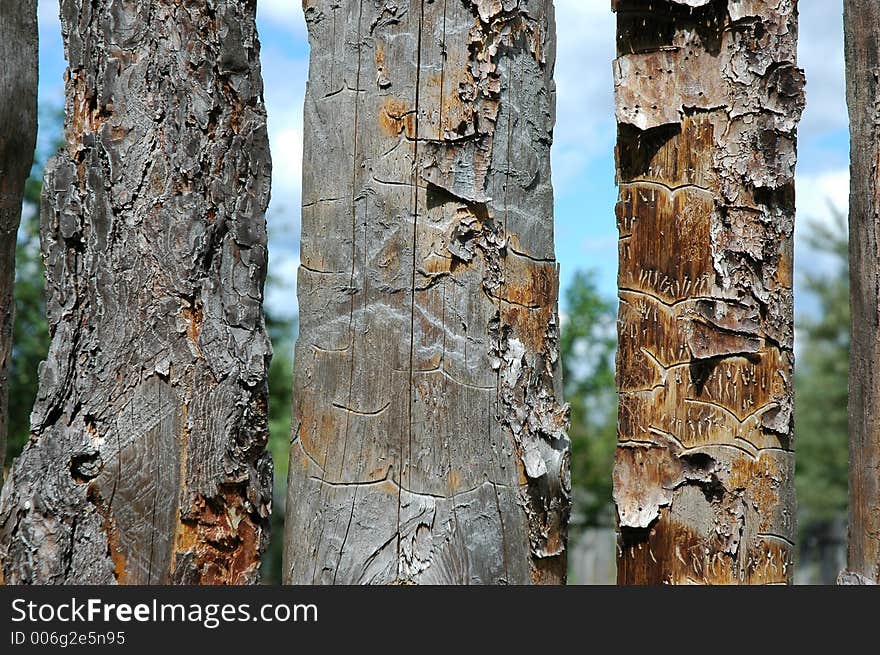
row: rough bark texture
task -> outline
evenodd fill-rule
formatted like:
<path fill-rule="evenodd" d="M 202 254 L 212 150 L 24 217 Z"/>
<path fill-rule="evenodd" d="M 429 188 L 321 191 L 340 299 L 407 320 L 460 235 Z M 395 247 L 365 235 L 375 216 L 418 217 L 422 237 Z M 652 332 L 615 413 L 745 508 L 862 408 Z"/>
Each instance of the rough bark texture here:
<path fill-rule="evenodd" d="M 619 440 L 614 477 L 614 494 L 620 527 L 618 577 L 625 584 L 689 583 L 783 583 L 791 581 L 795 516 L 792 429 L 792 244 L 797 123 L 803 107 L 803 74 L 796 66 L 797 17 L 795 0 L 618 0 L 618 59 L 614 63 L 620 192 L 617 214 L 620 233 L 618 386 L 620 393 Z"/>
<path fill-rule="evenodd" d="M 842 583 L 880 582 L 880 338 L 880 276 L 878 272 L 880 228 L 880 171 L 877 166 L 880 155 L 880 7 L 874 0 L 845 0 L 846 75 L 851 137 L 851 181 L 849 215 L 852 336 L 851 341 L 849 398 L 850 467 L 848 570 L 839 578 Z"/>
<path fill-rule="evenodd" d="M 287 505 L 285 580 L 294 583 L 558 583 L 564 581 L 569 502 L 567 408 L 560 404 L 557 297 L 558 269 L 554 258 L 550 154 L 555 108 L 554 85 L 555 29 L 552 0 L 417 0 L 413 2 L 305 0 L 304 7 L 313 51 L 305 112 L 302 261 L 299 280 L 300 332 L 296 353 L 294 420 Z"/>
<path fill-rule="evenodd" d="M 47 166 L 42 211 L 43 247 L 47 265 L 51 348 L 41 371 L 30 442 L 14 466 L 0 497 L 0 556 L 7 583 L 246 583 L 255 581 L 270 509 L 271 461 L 266 452 L 266 370 L 271 350 L 264 330 L 261 302 L 267 257 L 264 213 L 269 197 L 270 168 L 253 2 L 242 0 L 155 0 L 147 3 L 118 0 L 62 0 L 61 11 L 67 58 L 66 148 Z"/>
<path fill-rule="evenodd" d="M 8 426 L 8 368 L 12 346 L 14 303 L 13 299 L 16 241 L 21 215 L 24 186 L 33 162 L 37 128 L 38 38 L 36 12 L 36 0 L 2 0 L 0 7 L 0 108 L 0 472 L 2 472 L 5 458 Z"/>

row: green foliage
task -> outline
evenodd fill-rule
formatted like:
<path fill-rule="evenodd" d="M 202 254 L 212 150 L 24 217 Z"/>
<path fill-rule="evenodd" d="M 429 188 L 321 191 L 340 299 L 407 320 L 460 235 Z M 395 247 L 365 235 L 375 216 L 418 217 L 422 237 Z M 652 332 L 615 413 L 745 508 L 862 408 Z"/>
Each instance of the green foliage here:
<path fill-rule="evenodd" d="M 30 431 L 30 413 L 36 396 L 38 383 L 38 366 L 47 356 L 49 344 L 48 328 L 46 318 L 45 273 L 40 250 L 39 225 L 39 208 L 43 162 L 39 160 L 35 163 L 30 179 L 26 183 L 21 226 L 16 247 L 16 271 L 14 292 L 15 314 L 9 388 L 9 435 L 6 458 L 7 466 L 20 453 L 28 439 Z"/>
<path fill-rule="evenodd" d="M 797 458 L 796 477 L 801 530 L 804 535 L 845 516 L 848 486 L 848 420 L 847 415 L 850 319 L 848 272 L 848 244 L 844 217 L 838 214 L 833 225 L 810 224 L 807 242 L 809 249 L 832 262 L 832 270 L 809 271 L 801 276 L 802 288 L 819 304 L 815 315 L 800 319 L 795 385 Z"/>
<path fill-rule="evenodd" d="M 560 345 L 563 373 L 565 399 L 571 406 L 572 474 L 576 520 L 586 525 L 609 525 L 613 523 L 613 509 L 611 497 L 612 473 L 616 442 L 617 412 L 614 370 L 614 355 L 616 348 L 616 304 L 599 293 L 593 272 L 578 272 L 565 293 L 565 319 L 562 326 Z"/>
<path fill-rule="evenodd" d="M 293 354 L 293 348 L 298 326 L 297 317 L 288 318 L 278 315 L 267 306 L 265 310 L 267 330 L 272 341 L 274 353 L 268 375 L 269 401 L 269 449 L 274 461 L 273 509 L 271 519 L 271 540 L 268 548 L 262 559 L 261 570 L 262 581 L 266 584 L 281 584 L 284 518 L 284 503 L 290 443 Z M 274 286 L 276 282 L 271 276 L 266 287 Z"/>
<path fill-rule="evenodd" d="M 284 483 L 287 471 L 291 422 L 292 374 L 293 368 L 293 348 L 298 326 L 297 317 L 288 318 L 279 316 L 266 306 L 266 327 L 272 341 L 274 353 L 268 375 L 269 399 L 269 415 L 270 435 L 269 448 L 273 457 L 277 479 Z M 268 284 L 273 285 L 274 281 L 270 279 Z"/>

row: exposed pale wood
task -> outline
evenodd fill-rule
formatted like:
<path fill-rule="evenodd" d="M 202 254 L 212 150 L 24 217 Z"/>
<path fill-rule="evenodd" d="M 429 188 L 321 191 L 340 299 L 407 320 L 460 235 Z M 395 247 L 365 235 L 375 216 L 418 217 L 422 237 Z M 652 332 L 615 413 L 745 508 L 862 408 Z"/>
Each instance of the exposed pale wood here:
<path fill-rule="evenodd" d="M 803 75 L 796 65 L 797 21 L 796 0 L 616 0 L 618 57 L 614 64 L 620 194 L 616 212 L 620 231 L 618 388 L 620 392 L 619 442 L 613 484 L 620 529 L 618 579 L 623 584 L 695 583 L 783 583 L 791 581 L 796 518 L 793 482 L 792 383 L 793 352 L 792 253 L 796 128 L 803 106 Z"/>
<path fill-rule="evenodd" d="M 10 583 L 245 583 L 256 580 L 260 554 L 266 543 L 272 470 L 266 451 L 266 370 L 271 350 L 263 327 L 262 292 L 267 260 L 264 212 L 269 198 L 270 164 L 253 2 L 234 0 L 123 2 L 115 0 L 69 0 L 62 3 L 62 25 L 69 68 L 66 77 L 66 146 L 46 167 L 41 228 L 48 280 L 48 314 L 52 340 L 47 362 L 41 368 L 30 443 L 15 464 L 0 497 L 0 555 L 5 580 Z"/>
<path fill-rule="evenodd" d="M 36 0 L 2 0 L 0 7 L 0 471 L 4 470 L 8 425 L 8 376 L 12 344 L 14 309 L 13 294 L 15 271 L 16 236 L 20 222 L 24 187 L 33 162 L 37 128 L 38 39 L 36 9 Z"/>
<path fill-rule="evenodd" d="M 878 273 L 880 229 L 880 172 L 877 167 L 880 154 L 880 6 L 872 0 L 844 0 L 844 14 L 847 92 L 850 123 L 851 173 L 849 215 L 852 336 L 851 340 L 849 400 L 850 462 L 848 569 L 840 579 L 842 583 L 864 582 L 880 583 L 880 341 L 877 334 L 880 329 L 880 277 Z"/>
<path fill-rule="evenodd" d="M 299 277 L 300 336 L 297 344 L 284 573 L 290 583 L 559 583 L 565 579 L 565 552 L 569 506 L 567 411 L 560 403 L 557 296 L 558 276 L 554 255 L 549 151 L 554 121 L 554 22 L 552 0 L 304 1 L 312 52 L 305 112 L 302 261 Z"/>

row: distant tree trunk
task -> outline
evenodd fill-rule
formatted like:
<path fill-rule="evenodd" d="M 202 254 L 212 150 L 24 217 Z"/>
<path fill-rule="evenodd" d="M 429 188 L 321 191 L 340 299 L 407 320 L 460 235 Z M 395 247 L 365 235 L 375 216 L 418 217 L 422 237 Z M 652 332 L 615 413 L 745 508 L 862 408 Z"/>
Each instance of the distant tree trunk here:
<path fill-rule="evenodd" d="M 620 393 L 619 440 L 613 485 L 620 530 L 618 577 L 622 584 L 696 583 L 785 583 L 791 581 L 795 519 L 792 429 L 792 248 L 796 128 L 803 106 L 803 74 L 796 66 L 797 2 L 768 3 L 733 0 L 617 0 L 618 44 L 615 78 L 620 193 L 617 215 L 620 232 L 618 385 Z"/>
<path fill-rule="evenodd" d="M 301 326 L 295 364 L 293 440 L 287 502 L 285 581 L 292 583 L 563 583 L 569 500 L 567 409 L 560 404 L 557 297 L 558 273 L 554 257 L 550 152 L 555 109 L 554 85 L 555 32 L 552 0 L 455 0 L 385 3 L 305 0 L 304 6 L 313 51 L 305 114 L 302 255 L 298 290 Z"/>
<path fill-rule="evenodd" d="M 265 333 L 261 304 L 267 257 L 264 213 L 269 197 L 270 167 L 253 3 L 242 0 L 123 2 L 112 0 L 66 0 L 61 6 L 67 56 L 66 148 L 48 165 L 43 188 L 42 230 L 48 280 L 48 313 L 52 340 L 32 418 L 32 437 L 6 482 L 0 501 L 0 554 L 6 583 L 247 583 L 255 581 L 270 509 L 271 461 L 266 451 L 266 372 L 271 350 Z"/>
<path fill-rule="evenodd" d="M 8 425 L 8 375 L 12 345 L 14 304 L 13 297 L 17 232 L 20 223 L 24 186 L 32 165 L 36 140 L 37 117 L 38 39 L 36 12 L 36 0 L 3 0 L 0 10 L 0 118 L 0 478 L 3 470 L 6 449 Z"/>
<path fill-rule="evenodd" d="M 851 135 L 851 162 L 849 220 L 851 311 L 852 329 L 850 359 L 849 410 L 850 456 L 849 528 L 847 569 L 839 578 L 842 583 L 880 583 L 880 341 L 877 334 L 880 329 L 880 275 L 877 270 L 880 259 L 880 173 L 877 169 L 880 155 L 880 79 L 880 6 L 869 0 L 845 0 L 844 24 L 845 28 L 847 93 Z"/>

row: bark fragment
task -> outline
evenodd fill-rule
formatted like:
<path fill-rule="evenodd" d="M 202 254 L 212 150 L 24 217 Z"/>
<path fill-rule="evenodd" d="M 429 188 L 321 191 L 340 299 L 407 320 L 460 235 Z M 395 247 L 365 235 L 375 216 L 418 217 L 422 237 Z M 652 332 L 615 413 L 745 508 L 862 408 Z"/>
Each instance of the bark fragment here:
<path fill-rule="evenodd" d="M 60 9 L 67 56 L 66 147 L 50 163 L 45 174 L 41 227 L 47 271 L 51 351 L 41 369 L 30 442 L 14 466 L 0 496 L 0 560 L 7 583 L 240 583 L 256 581 L 260 553 L 266 544 L 272 469 L 266 446 L 266 371 L 271 351 L 264 328 L 262 297 L 267 255 L 264 213 L 269 199 L 270 165 L 253 3 L 234 0 L 123 2 L 116 0 L 65 0 Z"/>
<path fill-rule="evenodd" d="M 0 472 L 4 467 L 8 426 L 8 378 L 13 336 L 15 260 L 17 233 L 20 224 L 24 186 L 33 162 L 37 128 L 38 39 L 36 10 L 36 0 L 4 0 L 0 9 L 0 126 Z"/>
<path fill-rule="evenodd" d="M 557 583 L 563 581 L 569 503 L 567 409 L 560 404 L 557 301 L 558 273 L 554 257 L 549 153 L 554 119 L 554 20 L 551 0 L 445 0 L 323 3 L 309 0 L 303 3 L 313 49 L 306 109 L 302 252 L 299 288 L 301 327 L 296 356 L 293 441 L 287 504 L 285 580 L 294 583 Z M 350 175 L 335 170 L 341 160 L 351 164 Z"/>
<path fill-rule="evenodd" d="M 619 440 L 613 487 L 620 528 L 618 577 L 621 584 L 790 582 L 795 523 L 792 428 L 793 321 L 791 288 L 796 128 L 803 106 L 803 75 L 796 65 L 797 21 L 796 0 L 740 1 L 618 0 L 618 57 L 614 66 L 620 195 L 616 213 L 620 232 L 618 389 L 620 393 Z"/>

